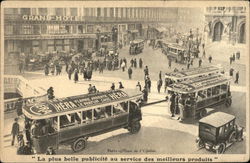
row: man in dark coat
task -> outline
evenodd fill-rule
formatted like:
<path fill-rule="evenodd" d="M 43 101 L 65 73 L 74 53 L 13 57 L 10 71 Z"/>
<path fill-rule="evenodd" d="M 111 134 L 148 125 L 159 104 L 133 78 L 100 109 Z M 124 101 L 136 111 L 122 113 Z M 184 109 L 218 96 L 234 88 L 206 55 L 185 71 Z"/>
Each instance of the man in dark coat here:
<path fill-rule="evenodd" d="M 54 93 L 53 87 L 50 87 L 47 91 L 48 99 L 51 100 L 55 98 Z"/>
<path fill-rule="evenodd" d="M 139 67 L 142 68 L 143 64 L 143 62 L 141 58 L 139 60 Z"/>
<path fill-rule="evenodd" d="M 116 84 L 112 83 L 111 88 L 111 90 L 115 90 L 115 85 Z"/>
<path fill-rule="evenodd" d="M 14 122 L 12 126 L 12 131 L 11 132 L 12 136 L 12 140 L 11 145 L 13 146 L 15 142 L 15 140 L 19 134 L 20 129 L 19 126 L 18 122 L 18 118 L 16 118 L 15 117 Z"/>
<path fill-rule="evenodd" d="M 173 93 L 170 98 L 170 103 L 171 101 L 170 107 L 171 117 L 174 117 L 175 111 L 175 94 Z"/>
<path fill-rule="evenodd" d="M 146 86 L 145 86 L 143 90 L 142 89 L 143 95 L 143 101 L 146 102 L 148 101 L 148 90 Z"/>
<path fill-rule="evenodd" d="M 71 78 L 73 71 L 72 67 L 70 66 L 68 70 L 68 77 L 70 81 L 71 79 Z"/>
<path fill-rule="evenodd" d="M 160 70 L 159 75 L 159 79 L 162 79 L 162 72 Z"/>
<path fill-rule="evenodd" d="M 157 83 L 157 88 L 159 94 L 160 92 L 160 90 L 162 86 L 162 79 L 160 78 Z"/>
<path fill-rule="evenodd" d="M 141 85 L 139 81 L 136 86 L 136 88 L 137 86 L 140 92 L 141 90 Z"/>
<path fill-rule="evenodd" d="M 199 67 L 201 67 L 202 61 L 202 59 L 199 59 Z"/>
<path fill-rule="evenodd" d="M 239 71 L 237 71 L 236 76 L 236 78 L 235 83 L 238 84 L 239 78 Z"/>
<path fill-rule="evenodd" d="M 122 82 L 119 82 L 119 89 L 123 89 L 124 87 L 122 84 Z"/>
<path fill-rule="evenodd" d="M 210 64 L 212 60 L 212 56 L 210 54 L 209 58 L 209 62 Z"/>
<path fill-rule="evenodd" d="M 148 66 L 145 66 L 144 72 L 145 76 L 148 76 L 149 74 Z"/>
<path fill-rule="evenodd" d="M 232 68 L 230 68 L 229 73 L 230 76 L 233 76 L 234 69 Z"/>
<path fill-rule="evenodd" d="M 129 79 L 132 79 L 132 74 L 133 72 L 131 67 L 129 67 L 128 71 Z"/>
<path fill-rule="evenodd" d="M 137 68 L 137 61 L 135 57 L 134 62 L 134 67 Z"/>
<path fill-rule="evenodd" d="M 18 117 L 22 115 L 23 114 L 22 111 L 23 102 L 22 98 L 19 98 L 17 102 L 15 103 L 15 107 Z"/>
<path fill-rule="evenodd" d="M 133 66 L 134 68 L 134 60 L 132 58 L 130 62 L 132 68 Z"/>
<path fill-rule="evenodd" d="M 28 119 L 25 119 L 25 123 L 24 121 L 25 125 L 24 126 L 25 130 L 26 140 L 30 142 L 31 141 L 31 137 L 30 133 L 31 125 Z"/>

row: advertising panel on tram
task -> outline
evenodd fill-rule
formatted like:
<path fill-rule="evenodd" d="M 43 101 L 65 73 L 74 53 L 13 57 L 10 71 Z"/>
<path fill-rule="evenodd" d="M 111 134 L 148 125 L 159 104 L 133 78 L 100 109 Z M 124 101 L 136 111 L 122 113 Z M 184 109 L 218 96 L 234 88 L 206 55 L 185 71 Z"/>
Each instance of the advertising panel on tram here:
<path fill-rule="evenodd" d="M 140 121 L 142 118 L 139 101 L 142 97 L 142 93 L 136 90 L 122 89 L 124 90 L 119 90 L 100 92 L 94 94 L 90 94 L 68 97 L 41 102 L 24 107 L 23 111 L 26 121 L 33 124 L 31 130 L 32 140 L 32 144 L 37 154 L 38 153 L 44 153 L 49 146 L 58 148 L 59 144 L 70 144 L 73 151 L 77 152 L 82 150 L 85 148 L 88 137 L 99 135 L 120 128 L 126 128 L 131 133 L 136 133 L 141 129 Z"/>
<path fill-rule="evenodd" d="M 219 65 L 208 65 L 210 66 L 205 66 L 194 68 L 192 68 L 180 71 L 173 72 L 167 73 L 165 73 L 165 79 L 169 84 L 173 84 L 174 83 L 183 81 L 191 78 L 205 76 L 209 75 L 222 73 L 224 72 L 223 68 Z"/>
<path fill-rule="evenodd" d="M 172 116 L 179 115 L 180 119 L 184 120 L 188 118 L 198 119 L 205 116 L 207 113 L 206 107 L 207 108 L 223 104 L 227 107 L 231 107 L 232 99 L 230 89 L 230 82 L 231 78 L 220 74 L 213 74 L 213 75 L 198 77 L 190 79 L 177 83 L 172 84 L 167 87 L 169 93 L 169 97 L 170 111 L 172 114 Z"/>

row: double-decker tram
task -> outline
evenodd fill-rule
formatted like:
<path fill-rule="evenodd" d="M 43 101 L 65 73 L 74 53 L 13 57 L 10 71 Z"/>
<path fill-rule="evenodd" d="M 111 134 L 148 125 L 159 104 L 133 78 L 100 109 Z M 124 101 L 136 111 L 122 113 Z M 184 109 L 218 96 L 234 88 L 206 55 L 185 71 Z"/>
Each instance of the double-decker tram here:
<path fill-rule="evenodd" d="M 198 77 L 190 79 L 177 83 L 175 83 L 167 87 L 168 91 L 170 95 L 169 101 L 171 113 L 178 114 L 182 120 L 187 118 L 191 118 L 198 119 L 205 116 L 207 113 L 206 107 L 207 108 L 223 104 L 227 107 L 231 106 L 232 100 L 230 89 L 230 82 L 231 78 L 221 74 L 213 74 L 213 75 Z"/>
<path fill-rule="evenodd" d="M 107 132 L 121 128 L 126 128 L 131 133 L 136 133 L 141 129 L 140 121 L 142 118 L 139 102 L 142 97 L 142 92 L 135 90 L 123 89 L 121 90 L 116 90 L 112 91 L 100 92 L 93 94 L 88 94 L 69 97 L 51 100 L 38 103 L 24 107 L 23 112 L 27 121 L 33 123 L 31 130 L 32 140 L 32 144 L 37 154 L 43 153 L 51 146 L 58 149 L 59 144 L 70 144 L 73 151 L 77 152 L 82 150 L 85 148 L 88 137 L 96 136 Z"/>
<path fill-rule="evenodd" d="M 207 76 L 215 74 L 221 74 L 223 72 L 223 68 L 219 65 L 211 65 L 207 66 L 204 66 L 196 68 L 192 68 L 180 71 L 175 72 L 165 73 L 165 79 L 169 86 L 170 83 L 171 84 L 183 81 L 189 79 L 197 77 Z"/>

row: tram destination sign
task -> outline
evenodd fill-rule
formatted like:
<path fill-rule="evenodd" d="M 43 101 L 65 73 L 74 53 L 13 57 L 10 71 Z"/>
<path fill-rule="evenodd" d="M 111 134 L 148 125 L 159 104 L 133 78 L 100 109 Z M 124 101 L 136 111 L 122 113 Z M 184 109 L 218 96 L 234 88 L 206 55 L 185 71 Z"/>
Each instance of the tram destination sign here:
<path fill-rule="evenodd" d="M 129 96 L 124 92 L 120 90 L 115 91 L 101 92 L 97 94 L 92 94 L 75 96 L 57 99 L 40 103 L 34 105 L 30 107 L 27 111 L 34 115 L 46 115 L 54 113 L 67 112 L 65 111 L 73 110 L 79 108 L 89 107 L 94 106 L 99 104 L 103 104 L 120 100 L 125 98 Z"/>

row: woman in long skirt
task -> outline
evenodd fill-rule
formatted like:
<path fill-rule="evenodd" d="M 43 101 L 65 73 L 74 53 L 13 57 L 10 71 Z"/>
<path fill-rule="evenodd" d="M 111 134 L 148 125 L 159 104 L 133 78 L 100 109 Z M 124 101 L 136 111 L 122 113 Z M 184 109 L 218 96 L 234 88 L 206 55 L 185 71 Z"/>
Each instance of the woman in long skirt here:
<path fill-rule="evenodd" d="M 74 74 L 74 79 L 75 83 L 78 82 L 78 71 L 79 70 L 75 69 Z"/>

